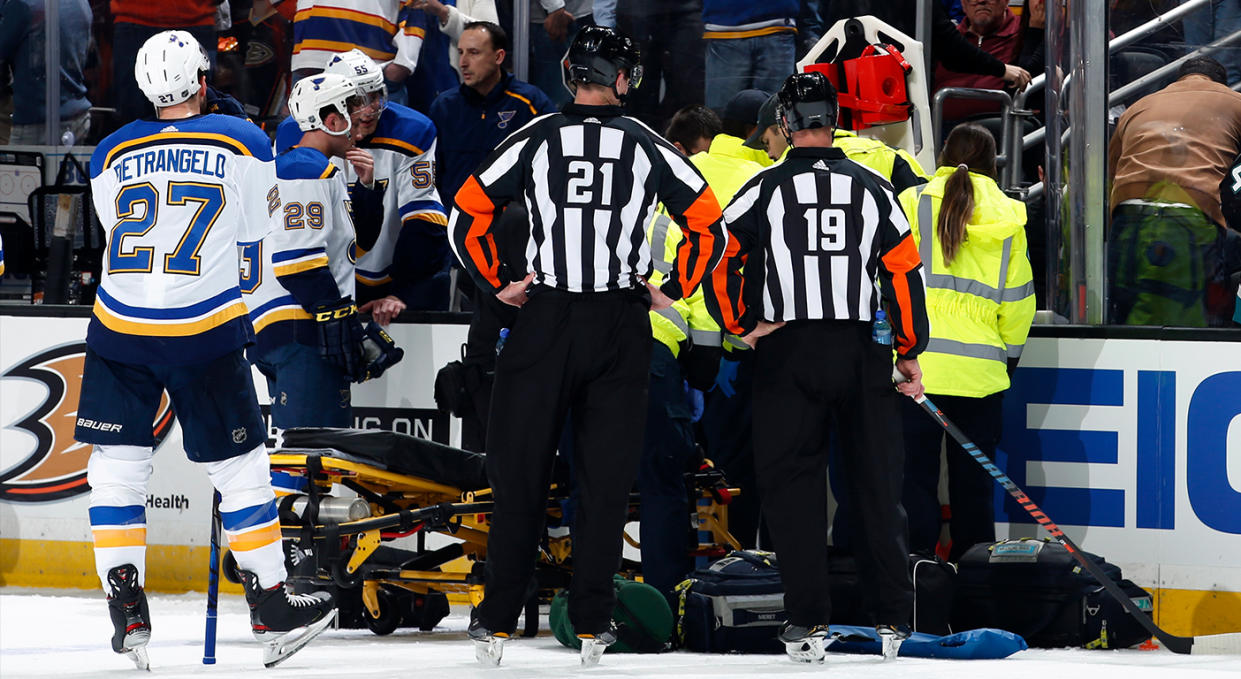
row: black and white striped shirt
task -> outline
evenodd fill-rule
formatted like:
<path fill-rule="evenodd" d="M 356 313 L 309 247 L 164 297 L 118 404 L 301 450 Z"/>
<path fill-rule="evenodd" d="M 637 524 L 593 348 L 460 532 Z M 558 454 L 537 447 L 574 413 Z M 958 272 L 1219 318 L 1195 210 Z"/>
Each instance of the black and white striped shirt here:
<path fill-rule="evenodd" d="M 761 319 L 771 322 L 819 319 L 870 321 L 883 296 L 892 321 L 897 351 L 907 359 L 917 355 L 925 344 L 928 326 L 921 263 L 906 219 L 888 181 L 870 169 L 847 159 L 838 148 L 792 148 L 784 161 L 760 172 L 738 192 L 723 214 L 730 239 L 722 264 L 712 277 L 706 300 L 721 326 L 738 335 L 750 333 Z"/>
<path fill-rule="evenodd" d="M 644 231 L 660 201 L 687 227 L 673 271 L 661 289 L 675 300 L 689 294 L 718 261 L 726 243 L 718 202 L 699 172 L 682 154 L 640 122 L 622 115 L 619 108 L 570 104 L 563 112 L 538 117 L 506 139 L 464 184 L 456 196 L 448 230 L 456 256 L 482 287 L 497 290 L 502 287 L 493 229 L 495 213 L 510 201 L 522 199 L 527 207 L 529 233 L 525 249 L 526 272 L 534 272 L 536 283 L 572 292 L 604 291 L 640 287 L 652 271 L 652 257 Z"/>

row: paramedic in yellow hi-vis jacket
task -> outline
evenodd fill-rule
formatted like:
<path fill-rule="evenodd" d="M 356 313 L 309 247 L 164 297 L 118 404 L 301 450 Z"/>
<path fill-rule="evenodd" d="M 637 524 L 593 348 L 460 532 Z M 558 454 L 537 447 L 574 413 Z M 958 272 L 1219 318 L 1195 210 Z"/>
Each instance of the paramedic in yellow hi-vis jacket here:
<path fill-rule="evenodd" d="M 956 126 L 946 140 L 937 171 L 928 184 L 903 191 L 898 198 L 908 218 L 925 269 L 930 338 L 920 358 L 926 394 L 991 458 L 1001 434 L 1001 400 L 1026 340 L 1036 307 L 1025 230 L 1025 204 L 1007 197 L 996 184 L 996 152 L 992 136 L 975 123 Z M 911 551 L 933 552 L 940 534 L 939 465 L 943 430 L 909 399 L 902 404 L 906 455 L 903 502 L 908 516 Z M 949 438 L 947 450 L 952 542 L 948 560 L 955 561 L 973 544 L 995 540 L 991 477 L 957 444 Z"/>
<path fill-rule="evenodd" d="M 689 556 L 691 532 L 689 520 L 690 507 L 684 475 L 695 453 L 693 422 L 701 408 L 701 391 L 711 388 L 720 359 L 722 333 L 717 323 L 708 315 L 701 287 L 668 309 L 650 312 L 653 342 L 649 381 L 647 421 L 642 462 L 639 469 L 638 488 L 641 495 L 640 538 L 644 581 L 668 596 L 694 566 Z M 758 164 L 726 154 L 713 154 L 714 140 L 721 136 L 721 120 L 706 106 L 690 105 L 675 113 L 664 136 L 685 151 L 720 201 L 725 202 L 762 167 Z M 683 237 L 681 230 L 662 207 L 648 225 L 648 238 L 654 264 L 650 283 L 660 286 L 671 267 Z"/>

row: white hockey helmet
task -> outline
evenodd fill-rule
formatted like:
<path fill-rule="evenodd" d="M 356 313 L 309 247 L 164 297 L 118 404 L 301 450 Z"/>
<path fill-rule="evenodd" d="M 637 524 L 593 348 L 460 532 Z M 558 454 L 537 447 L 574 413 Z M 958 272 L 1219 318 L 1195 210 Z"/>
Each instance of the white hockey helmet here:
<path fill-rule="evenodd" d="M 171 30 L 158 33 L 147 40 L 138 52 L 134 67 L 136 80 L 144 95 L 157 107 L 168 107 L 185 101 L 198 92 L 201 74 L 207 73 L 211 69 L 206 53 L 195 38 L 186 31 Z"/>
<path fill-rule="evenodd" d="M 318 129 L 335 136 L 348 134 L 352 126 L 350 111 L 363 105 L 363 94 L 351 78 L 333 73 L 323 73 L 304 78 L 295 84 L 288 99 L 289 110 L 301 131 L 306 132 Z M 326 108 L 333 108 L 343 116 L 348 124 L 344 131 L 334 132 L 325 127 L 321 112 Z"/>
<path fill-rule="evenodd" d="M 387 91 L 382 70 L 376 62 L 359 49 L 355 48 L 347 52 L 334 54 L 328 59 L 324 72 L 342 75 L 351 79 L 366 96 L 368 101 L 377 104 L 376 113 L 385 110 L 388 101 Z"/>

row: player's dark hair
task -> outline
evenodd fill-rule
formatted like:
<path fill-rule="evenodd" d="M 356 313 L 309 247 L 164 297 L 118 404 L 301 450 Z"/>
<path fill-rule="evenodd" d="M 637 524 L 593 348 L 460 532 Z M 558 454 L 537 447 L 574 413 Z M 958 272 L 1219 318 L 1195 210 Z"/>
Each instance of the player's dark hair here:
<path fill-rule="evenodd" d="M 936 227 L 936 233 L 940 242 L 945 264 L 950 264 L 967 237 L 966 227 L 976 206 L 972 182 L 968 173 L 973 172 L 986 175 L 994 179 L 996 175 L 996 149 L 994 139 L 986 128 L 974 123 L 963 123 L 953 128 L 945 142 L 939 160 L 940 167 L 956 167 L 946 182 L 943 199 Z"/>
<path fill-rule="evenodd" d="M 679 110 L 674 114 L 667 127 L 664 136 L 671 142 L 680 143 L 683 148 L 689 149 L 696 145 L 699 140 L 704 138 L 709 141 L 721 132 L 722 126 L 720 118 L 709 108 L 701 104 L 691 104 Z"/>
<path fill-rule="evenodd" d="M 502 50 L 507 53 L 510 49 L 508 36 L 502 27 L 495 23 L 487 21 L 473 21 L 468 23 L 463 27 L 462 31 L 476 29 L 485 31 L 488 35 L 493 50 L 498 51 Z"/>
<path fill-rule="evenodd" d="M 1203 75 L 1218 83 L 1228 85 L 1226 68 L 1218 61 L 1208 56 L 1198 56 L 1189 59 L 1182 63 L 1177 72 L 1177 79 L 1192 74 Z"/>

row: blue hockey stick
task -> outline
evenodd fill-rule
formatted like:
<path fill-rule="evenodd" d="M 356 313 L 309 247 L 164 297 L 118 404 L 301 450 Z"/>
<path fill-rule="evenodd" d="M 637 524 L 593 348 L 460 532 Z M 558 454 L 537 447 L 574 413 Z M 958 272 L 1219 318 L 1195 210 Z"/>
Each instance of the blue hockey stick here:
<path fill-rule="evenodd" d="M 215 651 L 217 633 L 217 619 L 218 597 L 220 566 L 220 540 L 221 522 L 219 508 L 221 497 L 219 491 L 213 491 L 213 500 L 211 516 L 209 571 L 207 594 L 207 607 L 203 657 L 202 661 L 204 665 L 216 664 Z"/>

